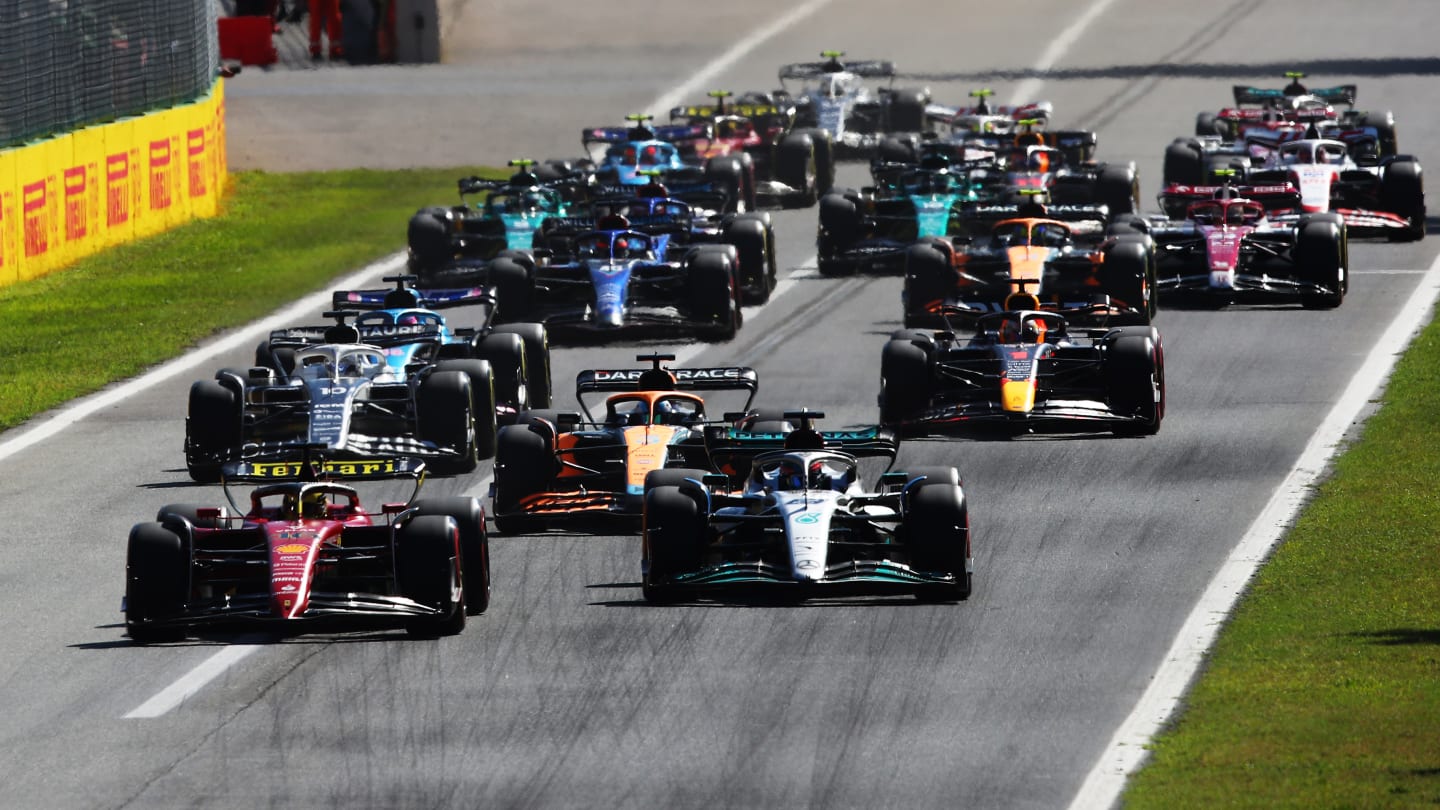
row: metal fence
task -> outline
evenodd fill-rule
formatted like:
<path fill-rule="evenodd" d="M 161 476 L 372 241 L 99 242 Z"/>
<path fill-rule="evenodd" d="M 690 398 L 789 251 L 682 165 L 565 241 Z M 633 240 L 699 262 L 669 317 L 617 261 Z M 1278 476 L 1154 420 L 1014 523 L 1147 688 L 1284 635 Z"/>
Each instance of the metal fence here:
<path fill-rule="evenodd" d="M 197 99 L 211 87 L 219 65 L 216 4 L 207 0 L 0 0 L 0 148 Z"/>

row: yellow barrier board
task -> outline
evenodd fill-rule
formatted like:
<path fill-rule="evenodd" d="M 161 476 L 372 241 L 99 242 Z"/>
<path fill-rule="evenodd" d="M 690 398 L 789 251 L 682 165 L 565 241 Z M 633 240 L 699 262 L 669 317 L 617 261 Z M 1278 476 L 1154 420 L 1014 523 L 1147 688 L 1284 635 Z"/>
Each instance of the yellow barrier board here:
<path fill-rule="evenodd" d="M 0 285 L 36 278 L 97 251 L 160 232 L 197 217 L 212 217 L 218 212 L 226 178 L 223 81 L 218 80 L 208 96 L 193 103 L 129 119 L 76 131 L 56 138 L 0 152 Z"/>

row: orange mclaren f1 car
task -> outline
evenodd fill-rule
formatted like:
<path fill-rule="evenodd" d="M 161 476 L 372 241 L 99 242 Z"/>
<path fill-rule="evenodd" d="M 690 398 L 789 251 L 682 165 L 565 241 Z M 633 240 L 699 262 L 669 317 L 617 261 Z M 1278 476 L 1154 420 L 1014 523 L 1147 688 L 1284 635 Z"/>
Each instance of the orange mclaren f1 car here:
<path fill-rule="evenodd" d="M 578 374 L 576 393 L 582 412 L 526 411 L 513 424 L 505 426 L 498 436 L 493 489 L 493 515 L 500 532 L 519 533 L 619 516 L 639 521 L 647 473 L 669 467 L 709 469 L 703 426 L 716 422 L 707 418 L 705 401 L 696 391 L 746 391 L 744 410 L 748 410 L 758 387 L 758 374 L 747 367 L 666 368 L 661 365 L 675 356 L 651 354 L 636 358 L 653 363 L 650 369 L 588 370 Z M 593 416 L 585 396 L 607 391 L 603 414 Z"/>

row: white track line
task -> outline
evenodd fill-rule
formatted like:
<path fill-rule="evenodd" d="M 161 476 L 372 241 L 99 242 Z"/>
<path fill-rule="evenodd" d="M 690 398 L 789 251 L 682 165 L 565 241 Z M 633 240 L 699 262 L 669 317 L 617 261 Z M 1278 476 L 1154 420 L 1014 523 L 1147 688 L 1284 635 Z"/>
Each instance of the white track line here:
<path fill-rule="evenodd" d="M 229 667 L 257 651 L 263 645 L 247 644 L 233 644 L 219 650 L 189 672 L 135 709 L 124 715 L 122 719 L 152 719 L 162 716 L 202 689 L 206 685 L 226 671 Z"/>
<path fill-rule="evenodd" d="M 43 417 L 33 427 L 17 429 L 17 435 L 0 442 L 0 461 L 49 438 L 98 411 L 111 407 L 160 383 L 214 360 L 219 355 L 242 347 L 271 331 L 310 317 L 318 308 L 328 309 L 331 299 L 329 289 L 306 296 L 265 318 L 196 348 L 140 376 L 76 401 L 47 417 Z M 395 272 L 404 266 L 405 254 L 398 253 L 377 261 L 350 275 L 334 282 L 334 289 L 343 289 L 361 284 L 375 274 Z"/>
<path fill-rule="evenodd" d="M 1074 21 L 1053 40 L 1032 68 L 1035 72 L 1044 72 L 1052 68 L 1078 40 L 1089 26 L 1113 4 L 1114 0 L 1098 0 L 1093 3 Z M 1044 83 L 1044 78 L 1033 77 L 1024 80 L 1018 85 L 1012 97 L 1011 104 L 1016 105 L 1033 101 Z"/>
<path fill-rule="evenodd" d="M 1440 294 L 1440 256 L 1435 258 L 1418 288 L 1375 345 L 1315 433 L 1281 485 L 1211 581 L 1183 625 L 1150 684 L 1106 748 L 1069 807 L 1073 810 L 1093 810 L 1114 806 L 1128 778 L 1147 757 L 1146 745 L 1174 713 L 1245 586 L 1288 530 L 1333 457 L 1340 441 L 1390 374 L 1401 353 L 1430 319 L 1432 308 Z"/>

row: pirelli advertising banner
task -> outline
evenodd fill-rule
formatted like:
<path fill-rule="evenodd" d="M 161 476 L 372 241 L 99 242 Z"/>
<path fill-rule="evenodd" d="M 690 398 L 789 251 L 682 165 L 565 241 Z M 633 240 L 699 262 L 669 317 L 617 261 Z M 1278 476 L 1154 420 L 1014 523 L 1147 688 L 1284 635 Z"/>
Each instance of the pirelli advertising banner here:
<path fill-rule="evenodd" d="M 216 215 L 226 178 L 223 82 L 217 80 L 209 95 L 194 103 L 86 129 L 31 145 L 0 151 L 0 285 L 33 279 L 99 250 L 157 233 L 194 218 Z"/>

